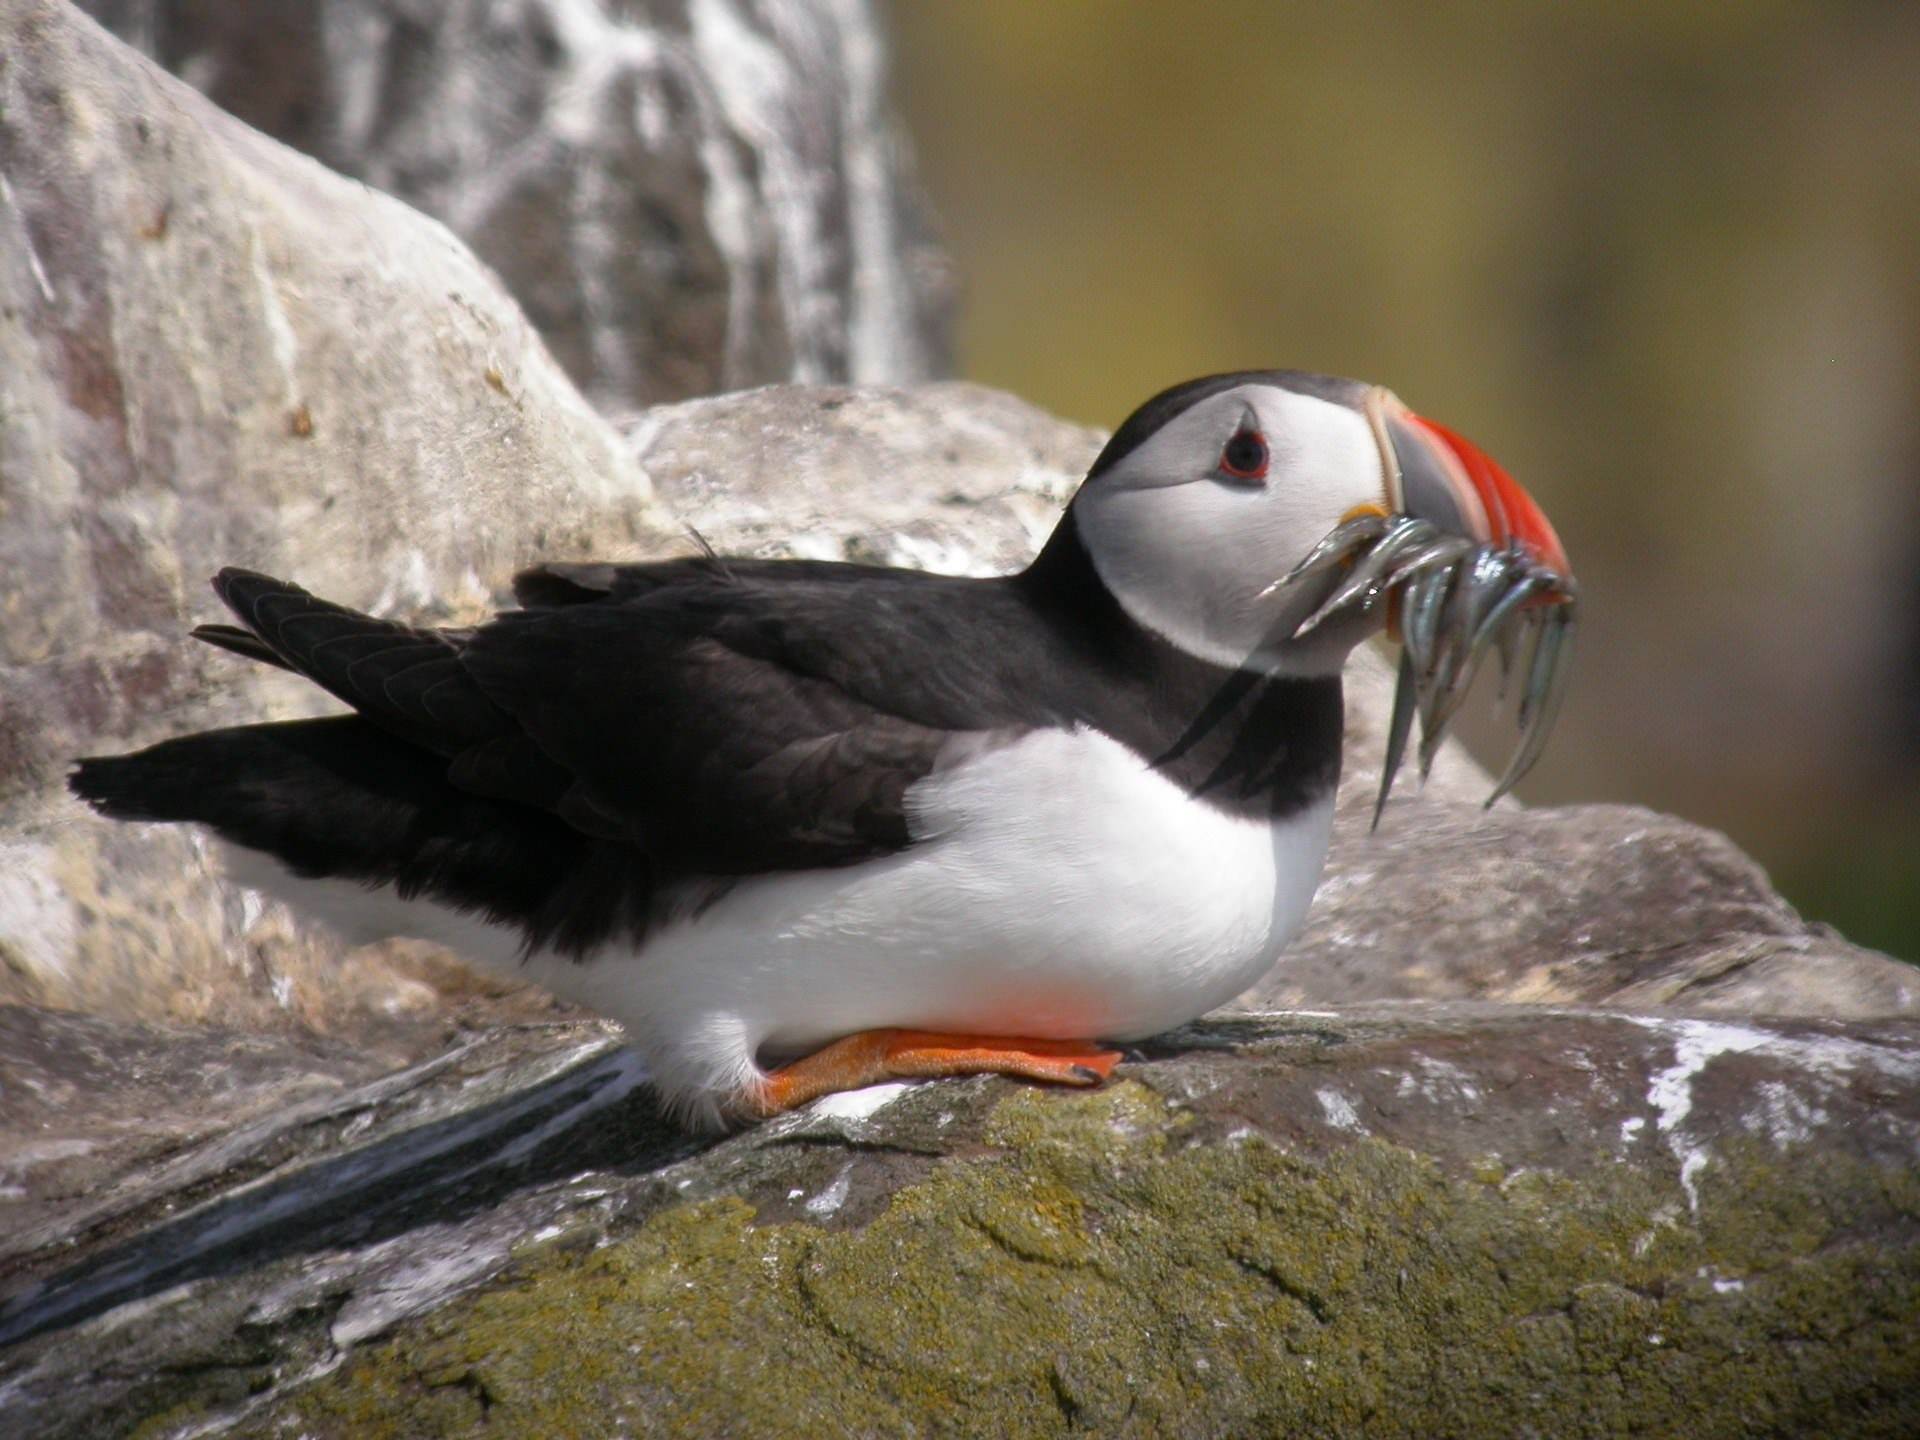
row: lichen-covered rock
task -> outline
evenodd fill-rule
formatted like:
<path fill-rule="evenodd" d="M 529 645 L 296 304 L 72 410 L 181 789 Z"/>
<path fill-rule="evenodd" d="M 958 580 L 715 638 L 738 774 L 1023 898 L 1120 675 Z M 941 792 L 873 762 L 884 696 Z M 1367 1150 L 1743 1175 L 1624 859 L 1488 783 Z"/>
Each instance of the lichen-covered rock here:
<path fill-rule="evenodd" d="M 905 146 L 886 108 L 884 42 L 867 0 L 435 0 L 275 0 L 275 4 L 206 4 L 191 0 L 87 0 L 87 9 L 243 121 L 442 220 L 503 278 L 568 373 L 599 403 L 628 407 L 780 380 L 906 382 L 946 372 L 955 283 L 908 170 Z"/>
<path fill-rule="evenodd" d="M 1420 1005 L 1206 1021 L 1145 1049 L 1107 1089 L 1082 1094 L 983 1080 L 859 1091 L 712 1146 L 663 1129 L 626 1054 L 579 1026 L 496 1032 L 432 1067 L 185 1151 L 181 1184 L 150 1184 L 55 1247 L 0 1253 L 13 1299 L 0 1305 L 0 1378 L 9 1417 L 35 1436 L 206 1433 L 321 1436 L 505 1434 L 1471 1434 L 1904 1435 L 1920 1425 L 1920 1027 L 1913 1022 L 1741 1024 L 1490 1006 Z"/>

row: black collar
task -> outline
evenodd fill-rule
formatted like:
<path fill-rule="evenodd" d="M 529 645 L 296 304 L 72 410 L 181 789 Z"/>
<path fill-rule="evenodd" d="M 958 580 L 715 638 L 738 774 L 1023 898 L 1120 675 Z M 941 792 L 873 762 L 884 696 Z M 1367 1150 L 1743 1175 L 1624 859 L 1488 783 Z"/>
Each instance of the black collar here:
<path fill-rule="evenodd" d="M 1094 569 L 1070 508 L 1033 564 L 1009 582 L 1075 658 L 1071 676 L 1029 677 L 1055 697 L 1060 708 L 1125 744 L 1195 796 L 1234 813 L 1282 816 L 1330 794 L 1338 778 L 1344 719 L 1339 677 L 1292 678 L 1227 667 L 1192 655 L 1130 619 Z"/>

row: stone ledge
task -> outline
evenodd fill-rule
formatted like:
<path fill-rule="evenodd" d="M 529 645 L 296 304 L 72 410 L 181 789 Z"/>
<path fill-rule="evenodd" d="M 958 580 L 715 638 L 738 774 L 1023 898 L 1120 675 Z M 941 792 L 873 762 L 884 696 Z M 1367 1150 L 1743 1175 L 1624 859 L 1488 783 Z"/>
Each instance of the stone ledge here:
<path fill-rule="evenodd" d="M 334 1109 L 368 1116 L 357 1128 L 304 1124 L 268 1166 L 236 1154 L 232 1177 L 200 1177 L 179 1211 L 154 1194 L 143 1221 L 45 1268 L 0 1311 L 0 1390 L 39 1435 L 157 1433 L 208 1421 L 249 1434 L 461 1434 L 479 1415 L 512 1433 L 669 1434 L 741 1425 L 755 1433 L 1059 1433 L 1089 1425 L 1122 1433 L 1570 1433 L 1643 1424 L 1683 1433 L 1891 1434 L 1920 1421 L 1920 1172 L 1920 1023 L 1717 1022 L 1501 1005 L 1364 1006 L 1202 1022 L 1143 1049 L 1101 1092 L 1043 1091 L 991 1079 L 862 1092 L 714 1144 L 688 1140 L 661 1126 L 629 1057 L 589 1028 L 490 1033 L 452 1062 Z"/>

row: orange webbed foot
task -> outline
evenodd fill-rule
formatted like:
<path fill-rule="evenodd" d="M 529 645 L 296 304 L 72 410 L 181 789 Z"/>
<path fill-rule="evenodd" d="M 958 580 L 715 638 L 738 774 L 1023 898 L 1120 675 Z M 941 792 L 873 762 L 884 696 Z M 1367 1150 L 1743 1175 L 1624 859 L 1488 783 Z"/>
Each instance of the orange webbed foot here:
<path fill-rule="evenodd" d="M 771 1073 L 749 1106 L 759 1116 L 779 1114 L 826 1094 L 867 1087 L 884 1081 L 993 1073 L 1058 1084 L 1088 1087 L 1106 1080 L 1122 1057 L 1119 1052 L 1099 1049 L 1090 1042 L 948 1034 L 918 1030 L 882 1029 L 850 1035 Z"/>

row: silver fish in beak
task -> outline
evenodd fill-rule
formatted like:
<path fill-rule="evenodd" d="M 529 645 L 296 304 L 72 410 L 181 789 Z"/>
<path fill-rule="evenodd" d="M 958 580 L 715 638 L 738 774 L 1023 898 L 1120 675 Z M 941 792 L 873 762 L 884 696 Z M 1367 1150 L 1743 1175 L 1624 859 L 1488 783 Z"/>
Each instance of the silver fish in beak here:
<path fill-rule="evenodd" d="M 1298 640 L 1334 617 L 1380 612 L 1402 651 L 1374 820 L 1376 829 L 1406 751 L 1416 713 L 1421 725 L 1419 764 L 1423 780 L 1455 714 L 1489 651 L 1499 655 L 1504 676 L 1518 668 L 1525 676 L 1517 715 L 1521 739 L 1487 802 L 1490 807 L 1537 763 L 1559 711 L 1570 673 L 1578 591 L 1564 547 L 1541 508 L 1496 461 L 1460 433 L 1413 413 L 1389 391 L 1377 388 L 1368 396 L 1366 411 L 1382 450 L 1388 505 L 1353 513 L 1297 565 L 1281 584 L 1332 587 L 1293 634 Z"/>

